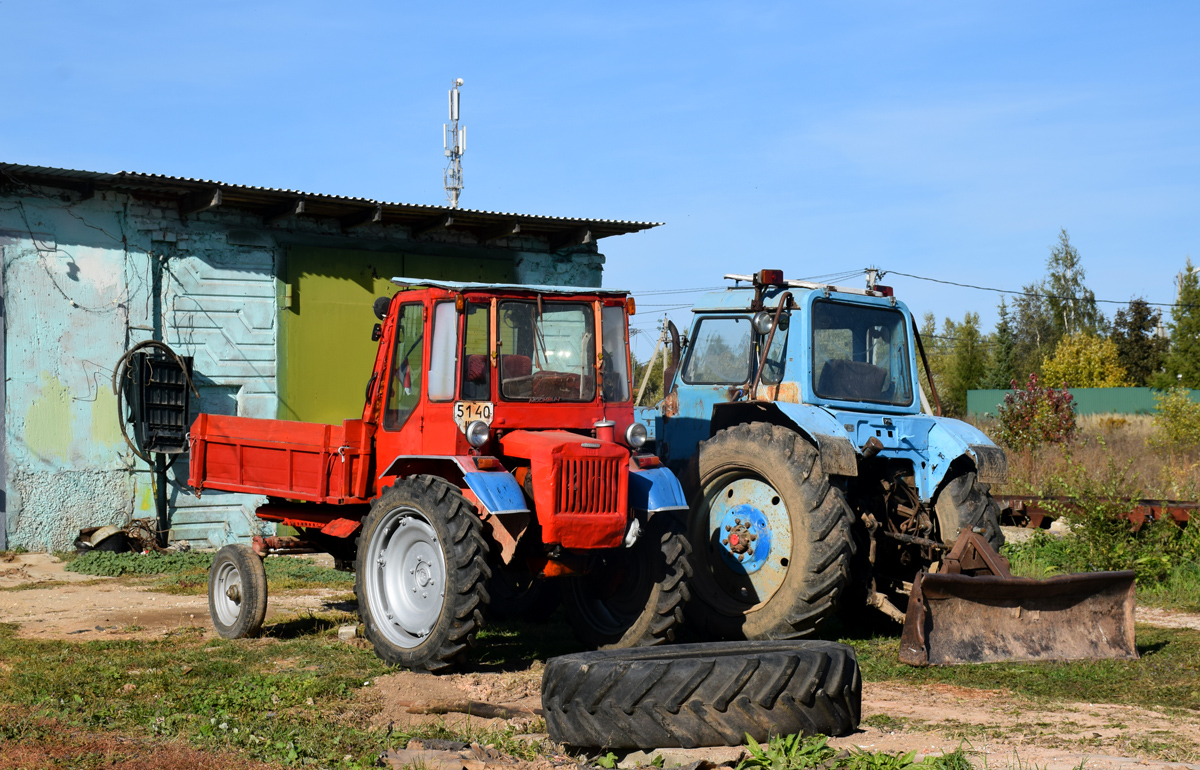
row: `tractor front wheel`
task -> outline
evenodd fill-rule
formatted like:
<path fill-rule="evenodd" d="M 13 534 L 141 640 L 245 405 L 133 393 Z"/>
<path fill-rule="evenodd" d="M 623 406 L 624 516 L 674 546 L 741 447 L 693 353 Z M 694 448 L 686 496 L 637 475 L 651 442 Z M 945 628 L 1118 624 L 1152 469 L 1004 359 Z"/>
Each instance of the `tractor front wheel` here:
<path fill-rule="evenodd" d="M 688 607 L 689 620 L 704 638 L 765 640 L 811 636 L 835 613 L 851 579 L 851 560 L 856 548 L 851 529 L 855 518 L 842 492 L 823 471 L 819 451 L 803 437 L 785 427 L 764 423 L 749 423 L 725 429 L 700 445 L 692 482 L 692 505 L 688 529 L 694 568 L 693 600 Z"/>
<path fill-rule="evenodd" d="M 608 551 L 588 575 L 564 579 L 562 595 L 567 618 L 577 638 L 589 647 L 605 649 L 647 646 L 673 641 L 676 630 L 684 622 L 683 607 L 689 596 L 688 581 L 691 571 L 688 561 L 689 549 L 683 525 L 674 513 L 664 512 L 653 516 L 639 539 L 632 547 Z"/>
<path fill-rule="evenodd" d="M 952 465 L 933 502 L 942 541 L 952 547 L 963 529 L 972 529 L 980 533 L 997 552 L 1005 541 L 1000 526 L 1000 509 L 998 503 L 991 497 L 989 485 L 978 481 L 977 474 L 973 467 Z"/>
<path fill-rule="evenodd" d="M 356 569 L 356 587 L 363 624 L 378 657 L 388 663 L 435 673 L 460 661 L 474 645 L 475 636 L 483 623 L 482 611 L 489 599 L 484 585 L 490 574 L 486 561 L 488 547 L 482 536 L 480 521 L 458 489 L 433 476 L 422 475 L 399 480 L 373 503 L 359 535 Z"/>

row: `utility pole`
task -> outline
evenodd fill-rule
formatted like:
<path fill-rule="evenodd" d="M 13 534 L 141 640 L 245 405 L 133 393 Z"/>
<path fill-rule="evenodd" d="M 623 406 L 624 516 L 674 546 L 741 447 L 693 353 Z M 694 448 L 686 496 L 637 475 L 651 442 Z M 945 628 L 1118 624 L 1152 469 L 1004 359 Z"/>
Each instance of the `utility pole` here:
<path fill-rule="evenodd" d="M 463 176 L 461 158 L 465 151 L 466 137 L 466 128 L 459 125 L 460 88 L 463 84 L 463 78 L 456 78 L 449 92 L 449 123 L 443 125 L 443 136 L 444 154 L 448 160 L 444 173 L 444 186 L 451 209 L 458 208 L 460 195 L 463 188 Z"/>

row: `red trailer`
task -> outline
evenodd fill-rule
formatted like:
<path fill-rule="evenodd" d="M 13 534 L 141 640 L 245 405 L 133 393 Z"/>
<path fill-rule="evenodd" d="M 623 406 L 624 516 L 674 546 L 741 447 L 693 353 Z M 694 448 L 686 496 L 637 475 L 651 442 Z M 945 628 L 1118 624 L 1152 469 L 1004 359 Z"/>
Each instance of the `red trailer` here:
<path fill-rule="evenodd" d="M 355 571 L 360 616 L 378 655 L 387 662 L 434 671 L 453 664 L 469 649 L 489 610 L 488 580 L 494 572 L 507 578 L 490 585 L 538 586 L 543 578 L 560 578 L 568 617 L 580 638 L 592 646 L 642 646 L 672 639 L 687 595 L 687 547 L 679 514 L 688 508 L 679 483 L 654 455 L 641 452 L 647 430 L 634 420 L 627 331 L 633 300 L 621 291 L 540 286 L 456 283 L 396 278 L 403 288 L 394 298 L 375 301 L 379 323 L 370 331 L 379 344 L 373 369 L 366 378 L 363 414 L 339 426 L 201 414 L 191 429 L 191 485 L 198 495 L 208 488 L 265 495 L 258 518 L 296 527 L 299 537 L 255 539 L 255 546 L 227 545 L 215 557 L 209 580 L 210 611 L 217 631 L 227 639 L 253 635 L 261 628 L 268 598 L 261 558 L 270 553 L 321 551 Z"/>

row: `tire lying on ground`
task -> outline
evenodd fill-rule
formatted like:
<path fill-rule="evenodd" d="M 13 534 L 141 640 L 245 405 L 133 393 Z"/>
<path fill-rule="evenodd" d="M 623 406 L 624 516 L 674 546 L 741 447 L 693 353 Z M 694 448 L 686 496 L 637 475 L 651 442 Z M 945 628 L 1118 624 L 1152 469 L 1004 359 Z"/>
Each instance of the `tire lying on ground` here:
<path fill-rule="evenodd" d="M 606 650 L 562 656 L 548 661 L 542 678 L 542 702 L 550 739 L 573 746 L 608 748 L 652 748 L 742 745 L 747 735 L 764 742 L 772 735 L 803 734 L 846 735 L 858 727 L 861 702 L 861 677 L 853 648 L 833 642 L 793 640 L 688 644 L 667 647 Z"/>

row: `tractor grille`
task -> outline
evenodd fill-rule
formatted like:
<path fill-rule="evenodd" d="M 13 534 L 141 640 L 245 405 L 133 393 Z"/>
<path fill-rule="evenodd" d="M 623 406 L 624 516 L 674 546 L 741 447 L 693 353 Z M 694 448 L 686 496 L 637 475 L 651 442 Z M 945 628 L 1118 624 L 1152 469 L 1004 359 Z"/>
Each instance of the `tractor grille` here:
<path fill-rule="evenodd" d="M 558 490 L 557 513 L 568 514 L 589 514 L 616 513 L 620 499 L 620 488 L 622 473 L 627 460 L 612 458 L 568 458 L 562 458 Z"/>

